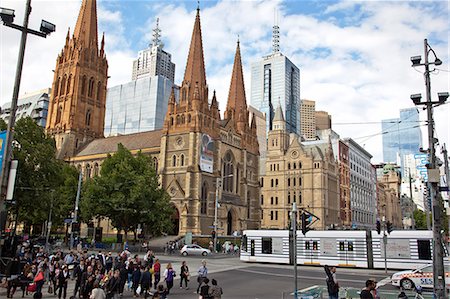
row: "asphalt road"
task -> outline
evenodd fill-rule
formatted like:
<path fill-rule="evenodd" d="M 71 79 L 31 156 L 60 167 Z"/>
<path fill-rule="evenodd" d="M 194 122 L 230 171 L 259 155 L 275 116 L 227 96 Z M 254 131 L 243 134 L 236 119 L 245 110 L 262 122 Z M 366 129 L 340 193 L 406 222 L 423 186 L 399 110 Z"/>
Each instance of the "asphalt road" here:
<path fill-rule="evenodd" d="M 286 265 L 243 263 L 235 256 L 218 255 L 207 257 L 208 277 L 216 279 L 224 292 L 223 298 L 240 299 L 266 299 L 293 298 L 292 294 L 294 287 L 294 271 L 293 266 Z M 164 269 L 168 262 L 172 262 L 174 268 L 178 274 L 182 261 L 186 260 L 192 275 L 188 290 L 179 288 L 179 274 L 175 279 L 174 286 L 168 298 L 199 298 L 195 293 L 197 286 L 196 273 L 201 264 L 203 257 L 166 256 L 162 255 L 158 257 Z M 337 277 L 341 288 L 353 288 L 362 289 L 367 279 L 372 278 L 380 282 L 396 271 L 389 271 L 386 275 L 383 270 L 337 268 Z M 323 267 L 305 266 L 298 266 L 298 290 L 304 289 L 316 285 L 325 285 L 325 274 Z M 389 290 L 398 295 L 399 291 L 388 283 L 380 289 Z M 125 291 L 123 298 L 133 298 L 132 292 Z M 74 282 L 70 281 L 68 289 L 68 294 L 72 293 Z M 44 298 L 57 298 L 44 292 Z M 19 298 L 21 294 L 16 293 L 14 297 Z M 0 297 L 3 297 L 3 288 L 0 292 Z M 25 297 L 31 298 L 33 296 L 29 295 Z"/>

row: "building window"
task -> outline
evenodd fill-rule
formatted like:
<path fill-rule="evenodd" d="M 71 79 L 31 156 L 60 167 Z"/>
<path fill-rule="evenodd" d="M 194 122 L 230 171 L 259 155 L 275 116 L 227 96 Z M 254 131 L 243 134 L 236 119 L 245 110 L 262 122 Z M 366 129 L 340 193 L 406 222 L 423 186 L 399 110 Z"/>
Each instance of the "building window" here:
<path fill-rule="evenodd" d="M 92 97 L 93 96 L 94 88 L 94 79 L 92 76 L 89 81 L 88 92 L 88 97 Z"/>
<path fill-rule="evenodd" d="M 85 173 L 86 179 L 91 178 L 91 168 L 89 164 L 87 164 L 85 169 Z"/>
<path fill-rule="evenodd" d="M 275 204 L 278 205 L 278 197 L 275 197 Z"/>
<path fill-rule="evenodd" d="M 200 213 L 202 214 L 206 214 L 207 212 L 207 197 L 208 191 L 207 186 L 205 181 L 202 186 L 201 193 L 201 209 Z"/>
<path fill-rule="evenodd" d="M 153 159 L 153 166 L 156 172 L 158 171 L 158 159 L 159 158 L 155 157 Z"/>
<path fill-rule="evenodd" d="M 60 82 L 60 78 L 58 77 L 54 85 L 54 96 L 57 97 L 58 95 L 59 88 Z"/>
<path fill-rule="evenodd" d="M 298 164 L 298 168 L 301 169 L 302 167 L 302 163 L 300 161 Z"/>
<path fill-rule="evenodd" d="M 289 162 L 287 165 L 288 170 L 292 169 L 291 168 L 291 164 Z"/>
<path fill-rule="evenodd" d="M 94 176 L 98 176 L 99 172 L 99 167 L 98 163 L 95 163 L 94 166 L 93 171 L 94 169 Z"/>
<path fill-rule="evenodd" d="M 293 165 L 293 169 L 296 169 L 296 163 L 294 161 Z"/>
<path fill-rule="evenodd" d="M 264 238 L 263 236 L 262 241 L 262 253 L 265 254 L 272 254 L 272 238 Z"/>
<path fill-rule="evenodd" d="M 101 99 L 102 93 L 101 95 L 102 90 L 101 86 L 101 82 L 99 81 L 97 85 L 97 101 L 100 101 Z"/>
<path fill-rule="evenodd" d="M 289 179 L 288 177 L 287 182 L 288 187 L 290 187 L 290 177 Z"/>
<path fill-rule="evenodd" d="M 82 79 L 81 89 L 81 93 L 82 95 L 86 95 L 86 87 L 87 81 L 86 83 L 87 79 L 86 76 L 83 76 Z"/>
<path fill-rule="evenodd" d="M 224 158 L 223 171 L 223 177 L 224 175 L 223 182 L 223 190 L 229 192 L 233 192 L 233 187 L 234 171 L 233 158 L 230 152 L 227 152 Z"/>
<path fill-rule="evenodd" d="M 275 211 L 275 220 L 278 220 L 278 211 Z"/>
<path fill-rule="evenodd" d="M 64 95 L 65 91 L 66 79 L 66 75 L 64 75 L 63 80 L 62 78 L 61 85 L 59 91 L 60 95 Z"/>
<path fill-rule="evenodd" d="M 85 121 L 86 126 L 90 126 L 91 115 L 91 111 L 89 110 L 86 112 Z"/>
<path fill-rule="evenodd" d="M 61 122 L 61 120 L 63 110 L 62 106 L 60 106 L 57 108 L 56 123 L 57 124 Z"/>
<path fill-rule="evenodd" d="M 176 162 L 177 158 L 176 160 L 176 155 L 173 155 L 172 158 L 172 167 L 176 167 Z"/>
<path fill-rule="evenodd" d="M 261 194 L 260 199 L 261 205 L 264 205 L 264 196 L 262 195 Z"/>
<path fill-rule="evenodd" d="M 274 187 L 274 181 L 275 180 L 271 179 L 271 187 Z"/>
<path fill-rule="evenodd" d="M 185 158 L 183 154 L 181 154 L 180 159 L 180 166 L 184 166 L 184 161 L 185 163 L 184 158 Z"/>
<path fill-rule="evenodd" d="M 71 83 L 72 79 L 72 75 L 69 75 L 67 82 L 66 90 L 66 94 L 69 94 L 70 92 Z"/>
<path fill-rule="evenodd" d="M 294 176 L 293 181 L 293 186 L 296 186 L 296 180 Z"/>
<path fill-rule="evenodd" d="M 270 211 L 270 220 L 272 220 L 273 222 L 274 218 L 274 211 Z"/>
<path fill-rule="evenodd" d="M 288 204 L 292 203 L 291 202 L 290 193 L 289 191 L 287 197 L 288 201 Z"/>
<path fill-rule="evenodd" d="M 278 187 L 278 179 L 275 179 L 275 186 Z"/>
<path fill-rule="evenodd" d="M 263 186 L 264 188 L 264 178 L 261 178 L 260 184 L 262 188 Z"/>

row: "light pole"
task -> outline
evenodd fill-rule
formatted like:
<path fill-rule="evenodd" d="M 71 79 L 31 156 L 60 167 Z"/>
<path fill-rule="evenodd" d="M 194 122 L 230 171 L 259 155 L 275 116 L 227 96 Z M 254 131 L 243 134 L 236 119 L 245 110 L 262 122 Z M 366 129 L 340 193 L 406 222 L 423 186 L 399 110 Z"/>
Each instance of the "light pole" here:
<path fill-rule="evenodd" d="M 78 222 L 78 216 L 79 202 L 81 191 L 82 178 L 83 174 L 82 170 L 80 169 L 78 184 L 76 197 L 74 213 L 74 216 L 72 220 L 70 239 L 70 247 L 68 248 L 72 249 L 73 248 L 74 236 L 74 226 L 73 224 Z M 78 227 L 80 226 L 76 225 L 78 229 Z"/>
<path fill-rule="evenodd" d="M 19 50 L 14 86 L 6 137 L 6 142 L 3 161 L 0 174 L 1 178 L 0 181 L 1 185 L 0 194 L 0 212 L 4 210 L 4 202 L 7 191 L 7 186 L 9 173 L 10 163 L 12 156 L 12 147 L 13 133 L 16 115 L 18 97 L 20 86 L 25 51 L 27 36 L 28 33 L 39 36 L 44 38 L 51 33 L 55 31 L 55 25 L 44 20 L 41 21 L 40 31 L 33 30 L 28 28 L 29 17 L 31 12 L 31 0 L 27 0 L 23 23 L 23 26 L 13 24 L 14 18 L 15 17 L 14 10 L 0 7 L 0 18 L 4 25 L 18 30 L 22 32 Z M 0 228 L 3 229 L 3 223 L 0 223 Z"/>
<path fill-rule="evenodd" d="M 435 145 L 438 141 L 434 136 L 434 130 L 433 107 L 444 104 L 449 95 L 448 92 L 442 93 L 438 93 L 438 101 L 433 102 L 431 99 L 431 91 L 430 74 L 434 69 L 430 71 L 430 65 L 441 65 L 442 61 L 437 57 L 433 49 L 431 48 L 426 39 L 424 39 L 424 63 L 421 63 L 421 57 L 417 56 L 411 57 L 412 67 L 420 66 L 424 66 L 425 70 L 424 74 L 426 91 L 426 101 L 421 103 L 421 94 L 414 94 L 410 96 L 415 105 L 425 105 L 427 110 L 428 132 L 428 145 L 429 143 L 428 156 L 429 162 L 427 166 L 428 170 L 428 182 L 432 207 L 433 229 L 433 285 L 436 298 L 441 299 L 447 298 L 446 294 L 445 277 L 443 257 L 443 241 L 441 232 L 442 226 L 442 216 L 443 207 L 441 199 L 438 195 L 438 184 L 440 181 L 440 175 L 439 170 L 436 166 Z M 428 56 L 431 52 L 434 54 L 435 62 L 429 62 Z"/>
<path fill-rule="evenodd" d="M 222 183 L 223 179 L 235 176 L 232 174 L 224 176 L 220 178 L 220 176 L 216 178 L 216 184 L 215 201 L 214 220 L 213 226 L 214 231 L 213 244 L 214 248 L 214 252 L 217 253 L 217 240 L 218 230 L 217 232 L 218 226 L 218 212 L 219 204 L 220 188 L 222 188 Z"/>

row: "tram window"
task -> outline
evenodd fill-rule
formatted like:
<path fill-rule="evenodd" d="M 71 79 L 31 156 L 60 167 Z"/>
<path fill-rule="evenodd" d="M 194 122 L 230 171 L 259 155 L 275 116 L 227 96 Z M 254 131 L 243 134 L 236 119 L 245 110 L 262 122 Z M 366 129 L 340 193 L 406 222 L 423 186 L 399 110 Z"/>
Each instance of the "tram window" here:
<path fill-rule="evenodd" d="M 313 241 L 313 250 L 318 250 L 318 242 L 317 241 Z"/>
<path fill-rule="evenodd" d="M 344 251 L 345 249 L 345 245 L 343 241 L 339 242 L 339 249 L 340 251 Z"/>
<path fill-rule="evenodd" d="M 262 238 L 262 253 L 265 254 L 272 254 L 272 238 Z"/>
<path fill-rule="evenodd" d="M 242 250 L 246 252 L 247 250 L 247 236 L 245 235 L 243 235 L 242 238 L 241 246 Z"/>
<path fill-rule="evenodd" d="M 308 250 L 310 249 L 310 241 L 305 241 L 305 249 Z"/>
<path fill-rule="evenodd" d="M 418 247 L 418 251 L 419 259 L 424 260 L 431 260 L 431 255 L 430 240 L 417 240 Z"/>
<path fill-rule="evenodd" d="M 353 251 L 353 242 L 352 241 L 348 241 L 348 251 Z"/>

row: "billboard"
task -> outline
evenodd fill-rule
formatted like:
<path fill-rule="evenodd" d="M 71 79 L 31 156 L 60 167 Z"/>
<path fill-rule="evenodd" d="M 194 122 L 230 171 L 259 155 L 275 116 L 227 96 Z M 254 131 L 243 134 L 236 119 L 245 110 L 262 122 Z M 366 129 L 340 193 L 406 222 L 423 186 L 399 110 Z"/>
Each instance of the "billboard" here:
<path fill-rule="evenodd" d="M 429 163 L 428 156 L 428 154 L 415 154 L 414 157 L 416 161 L 416 168 L 420 178 L 423 179 L 424 182 L 428 182 L 428 174 L 426 165 Z"/>
<path fill-rule="evenodd" d="M 1 174 L 3 162 L 5 148 L 6 146 L 6 139 L 7 131 L 5 130 L 0 132 L 0 174 Z"/>
<path fill-rule="evenodd" d="M 202 134 L 200 147 L 200 168 L 201 170 L 206 172 L 211 173 L 213 172 L 213 166 L 214 146 L 214 142 L 212 138 L 208 135 L 206 134 Z"/>

